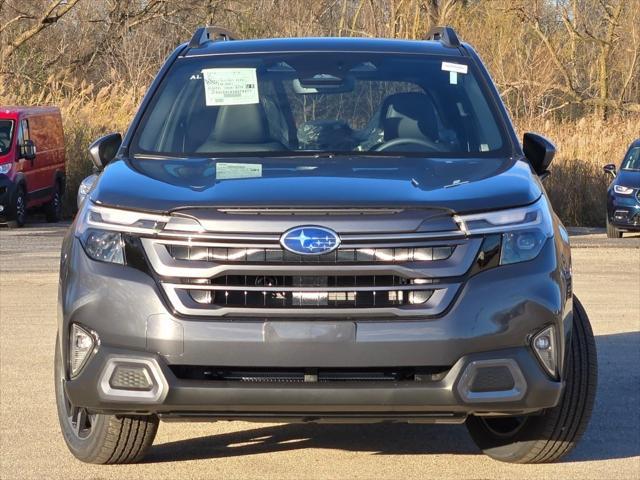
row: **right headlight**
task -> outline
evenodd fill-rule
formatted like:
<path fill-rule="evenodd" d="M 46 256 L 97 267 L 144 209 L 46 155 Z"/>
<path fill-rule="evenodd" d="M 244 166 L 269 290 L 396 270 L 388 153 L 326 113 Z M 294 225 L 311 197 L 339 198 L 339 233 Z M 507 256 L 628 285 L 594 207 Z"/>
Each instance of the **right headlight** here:
<path fill-rule="evenodd" d="M 540 252 L 546 241 L 553 236 L 553 223 L 549 206 L 546 199 L 543 195 L 538 201 L 529 206 L 511 209 L 456 216 L 455 220 L 467 235 L 494 234 L 498 233 L 502 235 L 502 242 L 500 260 L 501 265 L 516 263 L 534 259 Z"/>

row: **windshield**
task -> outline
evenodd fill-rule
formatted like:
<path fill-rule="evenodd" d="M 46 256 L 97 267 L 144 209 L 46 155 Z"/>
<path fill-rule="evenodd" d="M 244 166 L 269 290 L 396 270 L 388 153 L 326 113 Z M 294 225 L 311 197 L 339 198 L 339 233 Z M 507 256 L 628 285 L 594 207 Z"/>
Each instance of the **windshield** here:
<path fill-rule="evenodd" d="M 11 145 L 12 138 L 13 134 L 13 121 L 9 120 L 0 120 L 0 154 L 3 155 L 9 152 Z"/>
<path fill-rule="evenodd" d="M 241 155 L 282 156 L 336 154 L 365 155 L 423 155 L 450 157 L 495 156 L 507 153 L 508 146 L 505 133 L 473 66 L 461 58 L 426 55 L 394 55 L 374 53 L 345 53 L 306 52 L 272 54 L 208 56 L 178 59 L 164 80 L 146 112 L 132 142 L 132 154 L 212 157 Z"/>
<path fill-rule="evenodd" d="M 625 170 L 640 170 L 640 147 L 632 147 L 629 151 L 622 164 L 621 168 Z"/>

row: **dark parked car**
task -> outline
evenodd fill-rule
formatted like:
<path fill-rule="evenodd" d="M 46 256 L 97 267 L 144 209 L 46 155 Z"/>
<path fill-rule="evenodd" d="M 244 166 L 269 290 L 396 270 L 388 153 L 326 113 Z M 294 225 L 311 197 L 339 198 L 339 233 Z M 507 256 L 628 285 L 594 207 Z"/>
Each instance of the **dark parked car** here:
<path fill-rule="evenodd" d="M 613 179 L 607 191 L 607 216 L 606 220 L 607 234 L 608 238 L 621 238 L 624 231 L 640 231 L 640 139 L 636 139 L 630 146 L 621 164 L 620 169 L 617 173 L 615 164 L 608 164 L 604 166 L 604 171 L 611 175 Z"/>
<path fill-rule="evenodd" d="M 212 27 L 202 29 L 170 56 L 150 88 L 124 139 L 117 133 L 100 138 L 89 149 L 100 176 L 85 183 L 79 213 L 64 240 L 60 267 L 59 318 L 55 363 L 57 405 L 62 433 L 71 453 L 87 463 L 122 463 L 140 460 L 153 441 L 159 420 L 247 420 L 271 422 L 392 422 L 465 423 L 481 450 L 499 460 L 523 463 L 557 461 L 574 447 L 589 421 L 596 387 L 596 350 L 589 319 L 574 294 L 568 233 L 553 211 L 540 179 L 546 177 L 556 149 L 544 137 L 526 133 L 521 146 L 497 90 L 477 54 L 449 28 L 433 29 L 427 41 L 319 38 L 236 41 L 230 32 Z"/>

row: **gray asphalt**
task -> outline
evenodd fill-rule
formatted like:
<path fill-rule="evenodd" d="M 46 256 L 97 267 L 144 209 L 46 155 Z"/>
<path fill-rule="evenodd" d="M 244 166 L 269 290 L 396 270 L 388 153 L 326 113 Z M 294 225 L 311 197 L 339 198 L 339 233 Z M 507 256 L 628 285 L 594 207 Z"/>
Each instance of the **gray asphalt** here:
<path fill-rule="evenodd" d="M 581 443 L 564 462 L 551 465 L 523 466 L 500 464 L 480 454 L 462 426 L 396 425 L 300 425 L 233 423 L 163 423 L 147 461 L 143 465 L 115 466 L 87 466 L 74 459 L 66 449 L 58 429 L 53 392 L 52 373 L 56 312 L 57 271 L 60 241 L 67 226 L 32 224 L 21 230 L 0 229 L 0 479 L 82 478 L 130 479 L 193 478 L 286 478 L 291 479 L 314 478 L 451 478 L 640 479 L 640 237 L 609 241 L 601 232 L 575 231 L 572 237 L 576 294 L 581 298 L 590 316 L 596 337 L 599 356 L 600 379 L 593 419 Z"/>

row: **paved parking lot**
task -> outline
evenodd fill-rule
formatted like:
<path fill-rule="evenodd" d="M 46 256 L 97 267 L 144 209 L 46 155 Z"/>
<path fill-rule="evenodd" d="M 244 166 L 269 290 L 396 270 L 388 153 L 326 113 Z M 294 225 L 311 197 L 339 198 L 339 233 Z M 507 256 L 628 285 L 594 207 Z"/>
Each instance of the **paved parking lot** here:
<path fill-rule="evenodd" d="M 53 374 L 58 256 L 64 226 L 31 225 L 21 230 L 0 229 L 0 475 L 1 479 L 82 478 L 147 479 L 176 478 L 278 478 L 300 479 L 315 478 L 451 478 L 640 479 L 640 236 L 621 241 L 605 239 L 601 233 L 579 230 L 573 238 L 574 252 L 575 291 L 585 305 L 597 336 L 600 371 L 599 387 L 593 419 L 581 444 L 565 462 L 556 465 L 522 466 L 500 464 L 479 454 L 462 426 L 398 425 L 290 425 L 238 423 L 163 423 L 146 464 L 123 466 L 87 466 L 75 460 L 67 451 L 58 429 L 53 392 Z"/>

